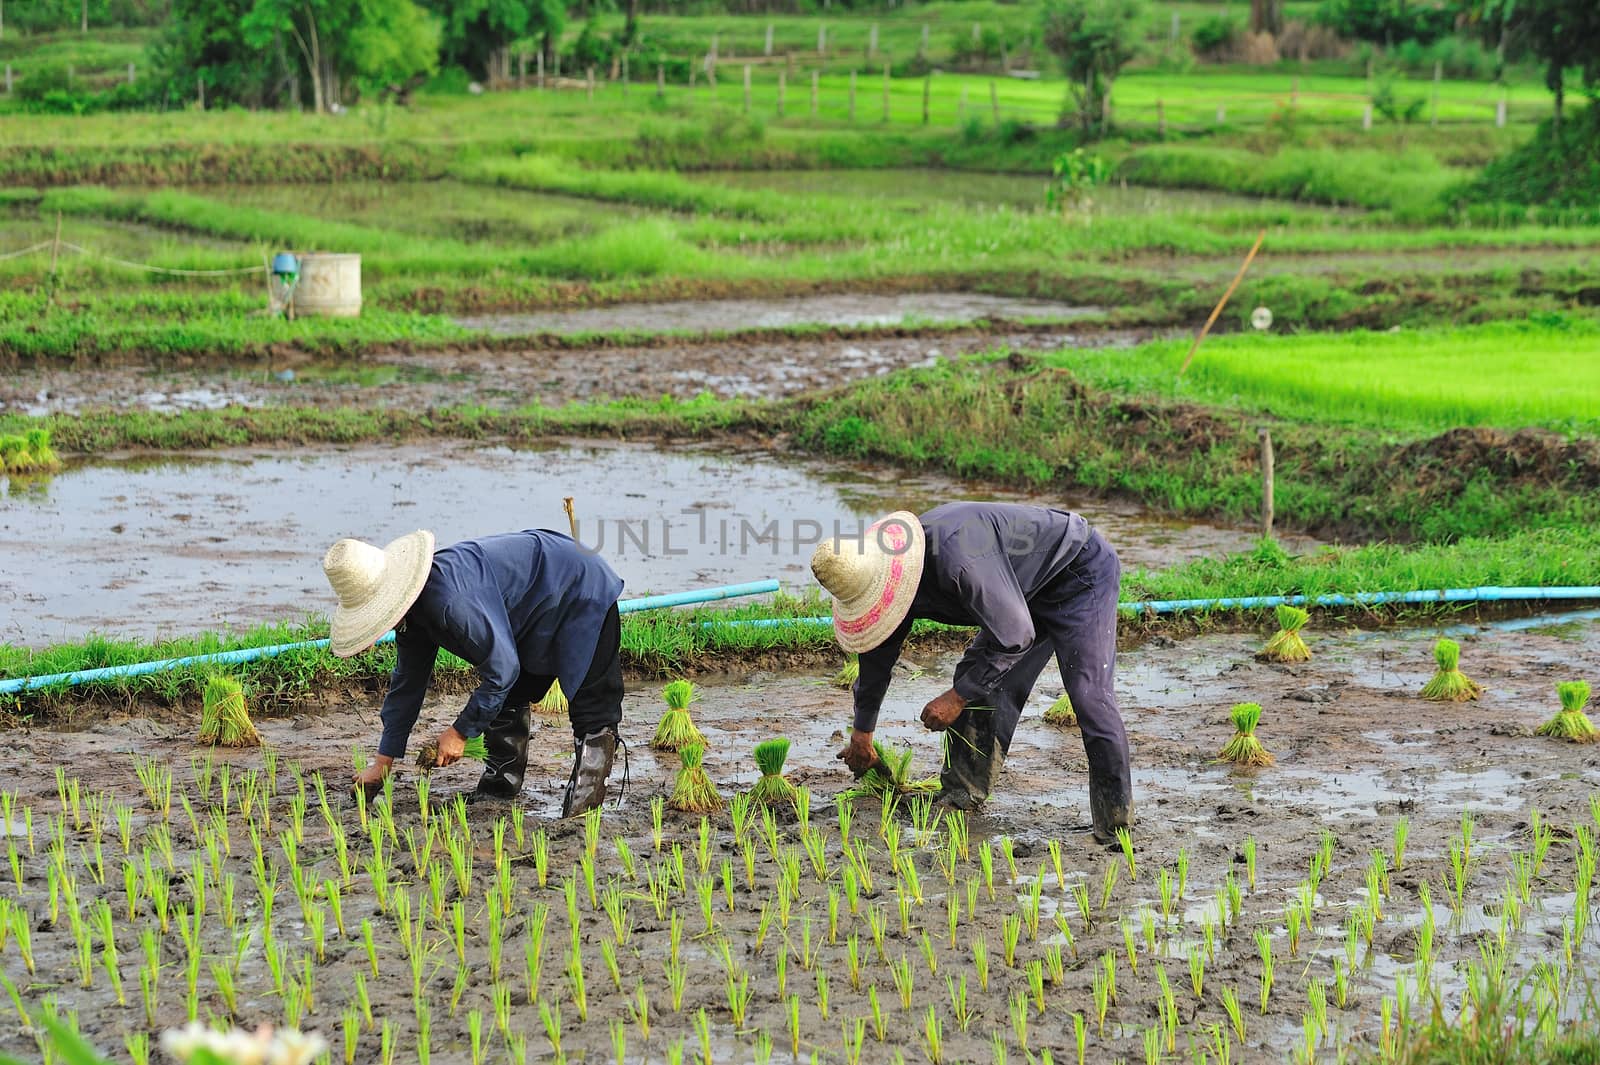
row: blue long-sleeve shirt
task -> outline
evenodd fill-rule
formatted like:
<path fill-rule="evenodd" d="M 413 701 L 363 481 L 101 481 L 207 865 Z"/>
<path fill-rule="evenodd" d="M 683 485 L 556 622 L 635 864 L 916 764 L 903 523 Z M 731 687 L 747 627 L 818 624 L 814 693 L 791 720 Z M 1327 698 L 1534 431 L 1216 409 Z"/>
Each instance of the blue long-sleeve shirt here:
<path fill-rule="evenodd" d="M 396 632 L 397 662 L 380 714 L 383 728 L 378 753 L 393 758 L 403 757 L 441 647 L 476 667 L 480 682 L 453 725 L 467 739 L 481 734 L 502 710 L 505 698 L 523 671 L 557 677 L 566 693 L 575 692 L 590 667 L 605 616 L 619 596 L 624 583 L 600 557 L 579 547 L 569 536 L 546 530 L 531 530 L 458 542 L 435 552 L 427 583 Z"/>
<path fill-rule="evenodd" d="M 953 689 L 969 703 L 982 703 L 1016 662 L 1033 646 L 1036 636 L 1030 600 L 1053 583 L 1083 548 L 1091 532 L 1086 520 L 1077 514 L 1037 506 L 961 501 L 936 507 L 919 517 L 927 538 L 923 573 L 905 621 L 880 646 L 859 655 L 859 677 L 853 689 L 855 729 L 873 732 L 894 666 L 914 620 L 923 619 L 981 629 L 957 667 Z"/>

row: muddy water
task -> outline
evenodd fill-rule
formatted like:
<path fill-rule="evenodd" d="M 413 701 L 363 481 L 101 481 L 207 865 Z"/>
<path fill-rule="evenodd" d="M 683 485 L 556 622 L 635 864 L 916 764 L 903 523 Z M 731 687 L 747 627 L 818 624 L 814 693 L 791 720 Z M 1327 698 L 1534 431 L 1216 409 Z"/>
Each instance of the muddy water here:
<path fill-rule="evenodd" d="M 1000 494 L 981 485 L 857 466 L 785 460 L 768 453 L 587 442 L 524 450 L 463 444 L 232 451 L 100 461 L 79 465 L 48 481 L 14 486 L 0 501 L 0 557 L 23 560 L 0 571 L 0 641 L 37 646 L 94 631 L 146 637 L 297 618 L 332 606 L 317 562 L 329 543 L 345 535 L 383 541 L 416 528 L 431 528 L 443 543 L 511 528 L 567 528 L 561 499 L 575 496 L 582 540 L 609 559 L 635 595 L 771 578 L 806 587 L 813 529 L 853 531 L 865 520 L 897 508 L 921 510 L 954 497 L 1026 499 L 1082 510 L 1114 540 L 1129 565 L 1161 566 L 1181 557 L 1241 549 L 1252 540 L 1249 531 L 1162 521 L 1131 505 L 1101 504 L 1055 495 Z"/>
<path fill-rule="evenodd" d="M 277 363 L 272 369 L 206 366 L 180 369 L 133 366 L 75 370 L 38 366 L 17 369 L 0 378 L 0 410 L 38 416 L 100 409 L 170 411 L 217 409 L 226 406 L 388 406 L 427 407 L 473 405 L 500 409 L 635 397 L 690 397 L 703 393 L 732 398 L 778 398 L 970 354 L 998 351 L 1047 351 L 1070 347 L 1128 346 L 1155 335 L 1152 331 L 1117 330 L 1080 334 L 1064 331 L 1044 333 L 962 331 L 932 337 L 784 338 L 756 341 L 709 341 L 673 347 L 610 347 L 580 350 L 534 348 L 374 354 L 355 362 Z"/>
<path fill-rule="evenodd" d="M 1533 810 L 1558 833 L 1533 884 L 1522 930 L 1508 933 L 1513 985 L 1541 958 L 1561 965 L 1561 923 L 1572 912 L 1573 826 L 1593 823 L 1586 803 L 1600 779 L 1593 750 L 1530 735 L 1554 705 L 1554 680 L 1600 673 L 1600 625 L 1550 632 L 1483 632 L 1463 638 L 1463 666 L 1488 688 L 1481 702 L 1444 707 L 1417 699 L 1434 633 L 1309 633 L 1314 660 L 1288 668 L 1253 661 L 1261 636 L 1222 634 L 1126 652 L 1119 688 L 1133 750 L 1137 786 L 1136 873 L 1088 840 L 1081 737 L 1038 722 L 1055 684 L 1047 677 L 1017 735 L 999 791 L 971 825 L 971 855 L 943 873 L 941 834 L 926 842 L 904 815 L 897 823 L 923 898 L 898 916 L 910 880 L 892 870 L 875 802 L 858 800 L 850 828 L 874 874 L 854 914 L 847 902 L 834 798 L 850 781 L 832 757 L 849 718 L 849 696 L 814 677 L 741 671 L 702 685 L 693 713 L 711 742 L 706 767 L 726 797 L 750 783 L 752 744 L 780 731 L 793 740 L 786 775 L 810 789 L 827 875 L 819 880 L 790 827 L 778 847 L 801 864 L 785 922 L 766 843 L 754 844 L 749 882 L 727 812 L 711 816 L 702 866 L 698 816 L 666 813 L 657 845 L 648 804 L 670 792 L 676 759 L 643 746 L 661 710 L 655 684 L 629 686 L 623 733 L 632 738 L 630 790 L 605 815 L 595 859 L 598 889 L 621 882 L 624 943 L 582 884 L 580 826 L 554 822 L 571 747 L 564 720 L 540 719 L 522 799 L 528 841 L 506 831 L 515 911 L 504 938 L 505 985 L 522 987 L 526 915 L 536 903 L 550 907 L 540 997 L 562 1013 L 567 1056 L 597 1061 L 610 1054 L 613 1020 L 626 1026 L 630 1060 L 665 1061 L 671 1045 L 698 1046 L 694 1017 L 704 1008 L 715 1062 L 753 1060 L 755 1032 L 765 1031 L 789 1059 L 787 996 L 799 995 L 802 1056 L 841 1059 L 841 1022 L 871 1016 L 870 987 L 883 1008 L 884 1042 L 868 1027 L 865 1060 L 888 1060 L 889 1047 L 920 1048 L 930 1007 L 940 1021 L 946 1061 L 991 1061 L 991 1032 L 1024 1060 L 1008 1000 L 1029 993 L 1026 967 L 1061 949 L 1064 970 L 1028 1008 L 1028 1049 L 1075 1061 L 1073 1014 L 1088 1018 L 1087 1061 L 1141 1060 L 1166 975 L 1178 1010 L 1178 1047 L 1227 1022 L 1220 995 L 1229 988 L 1243 1004 L 1246 1033 L 1229 1057 L 1247 1063 L 1288 1061 L 1300 1043 L 1313 980 L 1330 998 L 1319 1061 L 1341 1047 L 1360 1055 L 1375 1050 L 1384 1000 L 1415 973 L 1422 884 L 1432 890 L 1437 958 L 1430 977 L 1448 1017 L 1461 1008 L 1465 968 L 1501 928 L 1498 906 L 1516 855 L 1530 853 Z M 15 730 L 6 788 L 40 826 L 59 809 L 54 764 L 131 807 L 134 858 L 159 822 L 133 773 L 133 758 L 151 757 L 174 768 L 178 791 L 202 817 L 220 802 L 216 773 L 191 768 L 193 721 L 121 716 L 79 723 L 79 731 Z M 312 966 L 318 1007 L 304 1021 L 336 1044 L 354 973 L 365 970 L 375 1012 L 395 1024 L 401 1046 L 415 1039 L 412 980 L 393 908 L 378 908 L 364 865 L 369 846 L 352 809 L 335 801 L 328 816 L 340 823 L 356 859 L 342 902 L 350 935 L 328 926 L 326 957 Z M 476 844 L 458 989 L 448 905 L 424 926 L 438 968 L 423 977 L 421 994 L 432 1003 L 434 1061 L 469 1062 L 467 1010 L 493 1017 L 487 919 L 477 901 L 496 883 L 491 821 L 507 809 L 477 806 L 466 815 Z M 319 772 L 336 784 L 349 774 L 349 745 L 376 737 L 375 706 L 364 702 L 261 725 L 276 765 L 260 751 L 226 752 L 238 812 L 241 770 L 277 781 L 271 830 L 289 832 L 300 773 Z M 24 855 L 18 900 L 35 917 L 38 975 L 21 989 L 31 1009 L 48 990 L 108 1050 L 145 1025 L 138 996 L 119 1008 L 98 966 L 80 987 L 71 933 L 46 922 L 50 883 L 43 837 L 36 855 Z M 937 766 L 937 746 L 913 721 L 922 703 L 945 687 L 954 658 L 911 651 L 889 694 L 879 734 L 916 749 L 915 773 Z M 1365 874 L 1372 852 L 1390 853 L 1399 816 L 1411 827 L 1370 942 L 1356 941 L 1346 1002 L 1335 1003 L 1335 965 L 1345 965 L 1344 921 L 1365 902 Z M 1210 761 L 1231 732 L 1225 708 L 1243 698 L 1264 703 L 1261 737 L 1278 765 L 1241 773 Z M 430 904 L 424 876 L 412 877 L 407 842 L 422 840 L 415 769 L 401 769 L 394 806 L 399 842 L 390 847 L 418 915 Z M 107 886 L 91 882 L 89 828 L 69 825 L 67 849 L 84 899 L 104 897 L 122 914 L 117 827 L 106 830 Z M 340 876 L 312 787 L 298 859 L 267 845 L 281 882 L 291 861 L 311 867 L 315 882 Z M 285 1003 L 256 951 L 240 967 L 240 1023 L 281 1022 Z M 1325 831 L 1334 837 L 1311 926 L 1291 953 L 1285 916 Z M 232 854 L 213 859 L 234 878 L 239 933 L 262 923 L 245 827 L 234 826 Z M 1238 923 L 1217 933 L 1197 997 L 1188 965 L 1230 875 L 1242 888 Z M 570 937 L 561 883 L 575 877 L 589 1016 L 580 1021 L 564 973 Z M 162 939 L 167 969 L 155 1007 L 158 1027 L 182 1022 L 184 949 L 175 929 Z M 280 886 L 273 922 L 295 972 L 313 946 L 299 906 Z M 173 797 L 174 903 L 186 905 L 194 833 Z M 140 932 L 157 924 L 148 898 L 116 926 L 127 982 L 133 982 Z M 736 1026 L 724 995 L 722 940 L 749 978 L 749 1014 Z M 1020 932 L 1014 966 L 1004 963 L 1005 922 L 1027 914 L 1032 883 L 1041 882 L 1040 933 Z M 204 931 L 207 957 L 230 957 L 235 938 L 212 888 Z M 673 919 L 682 924 L 682 953 L 692 975 L 675 1010 L 665 972 Z M 1449 855 L 1466 811 L 1473 816 L 1470 866 L 1454 906 Z M 508 1023 L 542 1061 L 547 1050 L 537 1011 L 518 998 Z M 1093 984 L 1106 954 L 1116 957 L 1117 998 L 1098 1025 Z M 447 798 L 472 786 L 476 769 L 467 763 L 432 775 L 431 794 Z M 459 698 L 433 698 L 426 704 L 416 735 L 430 735 L 454 718 Z M 666 875 L 678 847 L 687 874 L 657 913 L 647 884 Z M 1271 942 L 1277 976 L 1262 1009 L 1257 931 Z M 550 877 L 541 885 L 530 855 L 535 827 L 550 833 Z M 647 1046 L 625 1002 L 644 986 L 653 1031 Z M 1591 973 L 1600 955 L 1592 935 L 1575 946 L 1571 974 Z M 1159 875 L 1175 882 L 1183 855 L 1187 884 L 1164 918 Z M 354 924 L 370 919 L 382 964 L 374 976 Z M 947 982 L 966 980 L 969 1022 L 963 1026 Z M 891 968 L 906 962 L 910 1005 L 902 1005 Z M 377 1033 L 362 1032 L 357 1061 L 376 1060 Z M 201 1008 L 223 1008 L 202 966 Z M 617 956 L 622 993 L 605 972 L 602 943 Z M 972 946 L 980 935 L 988 946 L 988 976 L 981 978 Z M 1070 891 L 1087 889 L 1094 921 L 1084 921 Z M 710 931 L 698 895 L 702 869 L 709 879 Z M 829 936 L 829 891 L 840 897 L 837 936 Z M 1582 981 L 1560 1009 L 1566 1017 L 1582 1007 Z M 979 855 L 987 845 L 994 861 L 991 894 Z M 617 853 L 620 838 L 635 858 L 631 879 Z M 1253 883 L 1242 844 L 1256 842 Z M 1074 937 L 1068 948 L 1053 919 L 1059 914 Z M 432 852 L 453 884 L 441 841 Z M 1047 843 L 1060 843 L 1060 882 Z M 862 980 L 850 980 L 851 939 Z M 817 972 L 830 986 L 824 1017 Z M 1121 869 L 1101 905 L 1109 867 Z M 952 944 L 947 905 L 959 907 Z M 727 900 L 719 868 L 732 863 Z"/>
<path fill-rule="evenodd" d="M 523 314 L 457 318 L 462 326 L 498 334 L 643 332 L 728 332 L 753 329 L 774 329 L 806 325 L 844 327 L 883 326 L 969 322 L 984 319 L 1068 321 L 1099 313 L 1101 309 L 1033 299 L 955 292 L 895 294 L 848 293 L 779 299 L 659 302 Z"/>

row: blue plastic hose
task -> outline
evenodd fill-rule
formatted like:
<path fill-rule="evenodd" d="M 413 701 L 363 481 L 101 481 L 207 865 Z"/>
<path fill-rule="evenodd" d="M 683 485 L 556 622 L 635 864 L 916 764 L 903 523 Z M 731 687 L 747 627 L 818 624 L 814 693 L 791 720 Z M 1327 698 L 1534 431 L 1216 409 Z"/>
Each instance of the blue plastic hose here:
<path fill-rule="evenodd" d="M 0 696 L 57 684 L 76 685 L 146 675 L 196 666 L 238 664 L 275 656 L 286 652 L 324 648 L 330 640 L 320 639 L 232 650 L 185 657 L 12 679 L 0 681 Z M 780 586 L 776 579 L 756 582 L 625 600 L 618 603 L 618 613 L 629 613 L 776 592 Z M 377 644 L 392 642 L 395 635 L 391 632 L 378 639 Z"/>
<path fill-rule="evenodd" d="M 1488 587 L 1440 589 L 1402 592 L 1332 593 L 1309 597 L 1302 595 L 1137 601 L 1118 604 L 1120 612 L 1132 614 L 1162 614 L 1274 608 L 1280 605 L 1328 607 L 1339 606 L 1369 606 L 1396 603 L 1456 603 L 1506 601 L 1551 601 L 1600 600 L 1600 586 L 1544 587 Z M 704 626 L 777 627 L 789 625 L 832 625 L 831 616 L 774 619 L 745 619 L 701 622 Z"/>

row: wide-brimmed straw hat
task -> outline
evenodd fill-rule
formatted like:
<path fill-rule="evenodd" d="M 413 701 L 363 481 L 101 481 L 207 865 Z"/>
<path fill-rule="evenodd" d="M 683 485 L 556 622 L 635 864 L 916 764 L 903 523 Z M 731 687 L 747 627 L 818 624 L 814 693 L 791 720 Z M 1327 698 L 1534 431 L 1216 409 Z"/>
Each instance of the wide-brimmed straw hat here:
<path fill-rule="evenodd" d="M 429 576 L 435 541 L 432 531 L 419 530 L 396 539 L 382 549 L 358 539 L 346 538 L 335 542 L 323 558 L 323 570 L 339 601 L 330 626 L 330 649 L 337 657 L 350 657 L 372 646 L 401 620 L 419 596 Z"/>
<path fill-rule="evenodd" d="M 919 517 L 908 511 L 896 511 L 868 528 L 861 542 L 834 539 L 819 544 L 810 562 L 813 574 L 834 599 L 833 615 L 836 640 L 845 651 L 857 653 L 870 650 L 882 643 L 898 628 L 909 612 L 923 572 L 926 538 Z"/>

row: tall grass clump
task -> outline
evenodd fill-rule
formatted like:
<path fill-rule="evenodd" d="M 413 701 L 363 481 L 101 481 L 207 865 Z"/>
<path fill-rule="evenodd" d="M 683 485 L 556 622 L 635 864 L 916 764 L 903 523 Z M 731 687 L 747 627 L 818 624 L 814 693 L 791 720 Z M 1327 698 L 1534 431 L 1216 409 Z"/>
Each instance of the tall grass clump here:
<path fill-rule="evenodd" d="M 705 737 L 692 720 L 687 710 L 693 698 L 693 686 L 689 681 L 680 679 L 667 683 L 662 693 L 668 707 L 660 720 L 650 745 L 654 749 L 668 751 L 680 751 L 688 745 L 697 744 L 703 748 L 706 743 Z"/>
<path fill-rule="evenodd" d="M 229 747 L 247 747 L 258 746 L 263 742 L 248 714 L 242 686 L 238 680 L 224 675 L 215 675 L 207 678 L 203 691 L 203 707 L 198 739 L 201 744 Z"/>
<path fill-rule="evenodd" d="M 1422 690 L 1422 696 L 1429 700 L 1458 702 L 1476 699 L 1482 693 L 1482 686 L 1469 678 L 1459 669 L 1460 646 L 1457 642 L 1447 638 L 1440 638 L 1433 649 L 1438 671 Z"/>
<path fill-rule="evenodd" d="M 1257 657 L 1263 661 L 1291 663 L 1307 661 L 1312 656 L 1300 633 L 1309 620 L 1309 613 L 1300 607 L 1280 605 L 1275 608 L 1280 630 L 1269 640 Z"/>
<path fill-rule="evenodd" d="M 1551 719 L 1536 729 L 1536 734 L 1566 739 L 1580 743 L 1595 742 L 1598 732 L 1584 711 L 1591 694 L 1590 682 L 1581 681 L 1560 682 L 1556 686 L 1562 709 Z"/>
<path fill-rule="evenodd" d="M 1219 760 L 1239 765 L 1254 767 L 1269 766 L 1274 762 L 1272 755 L 1266 750 L 1254 734 L 1262 713 L 1262 707 L 1257 703 L 1240 703 L 1231 708 L 1230 715 L 1236 731 L 1232 738 L 1218 754 Z"/>

